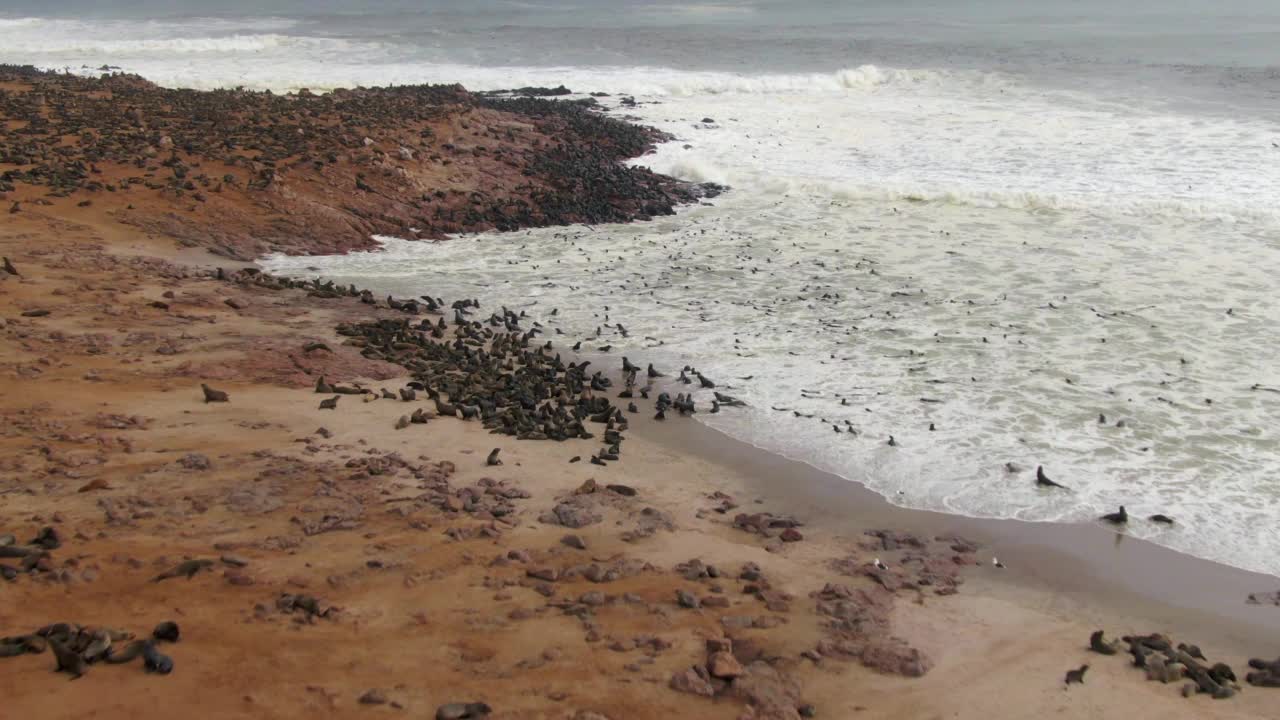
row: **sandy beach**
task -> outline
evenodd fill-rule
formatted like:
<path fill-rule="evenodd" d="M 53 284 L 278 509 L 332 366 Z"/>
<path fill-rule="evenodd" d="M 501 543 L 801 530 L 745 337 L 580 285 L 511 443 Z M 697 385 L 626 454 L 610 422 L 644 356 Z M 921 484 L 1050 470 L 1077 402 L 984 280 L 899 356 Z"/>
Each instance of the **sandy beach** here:
<path fill-rule="evenodd" d="M 268 286 L 246 266 L 161 232 L 166 225 L 123 221 L 118 201 L 79 205 L 80 193 L 32 205 L 36 190 L 25 186 L 3 199 L 22 206 L 0 217 L 0 251 L 20 274 L 0 273 L 0 531 L 22 546 L 50 526 L 59 540 L 0 588 L 0 634 L 19 637 L 56 622 L 110 629 L 145 639 L 161 621 L 178 622 L 182 639 L 157 646 L 175 663 L 171 674 L 144 672 L 140 664 L 93 663 L 77 680 L 57 671 L 52 651 L 0 658 L 5 718 L 166 717 L 185 711 L 203 718 L 371 717 L 480 717 L 483 702 L 493 718 L 778 718 L 1273 717 L 1278 690 L 1246 684 L 1247 660 L 1280 655 L 1280 607 L 1246 604 L 1248 594 L 1277 591 L 1280 581 L 1175 553 L 1100 526 L 990 521 L 904 510 L 849 482 L 731 440 L 673 412 L 657 423 L 647 402 L 627 420 L 620 461 L 591 465 L 600 440 L 528 441 L 491 433 L 479 422 L 439 416 L 397 429 L 398 419 L 432 402 L 398 395 L 414 377 L 403 365 L 366 357 L 339 325 L 407 318 L 387 305 Z M 1109 657 L 1089 651 L 1090 633 L 1101 628 L 1108 638 L 1156 633 L 1200 647 L 1209 663 L 1226 662 L 1239 678 L 1232 697 L 1182 696 L 1185 680 L 1149 681 L 1124 650 Z M 339 395 L 336 409 L 320 409 L 319 379 L 371 392 Z M 191 576 L 153 580 L 187 560 L 209 560 Z M 1064 686 L 1064 673 L 1088 663 L 1084 684 Z M 228 394 L 228 402 L 205 402 L 201 382 Z M 496 447 L 502 464 L 485 463 Z"/>

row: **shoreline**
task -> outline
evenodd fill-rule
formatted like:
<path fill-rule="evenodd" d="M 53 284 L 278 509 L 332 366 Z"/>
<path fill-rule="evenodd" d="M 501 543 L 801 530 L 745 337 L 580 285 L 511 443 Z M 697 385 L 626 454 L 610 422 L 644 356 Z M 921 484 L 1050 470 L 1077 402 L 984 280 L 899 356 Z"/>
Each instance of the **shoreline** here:
<path fill-rule="evenodd" d="M 1217 626 L 1229 632 L 1237 651 L 1248 652 L 1254 646 L 1280 643 L 1280 615 L 1272 606 L 1247 604 L 1248 593 L 1271 592 L 1280 582 L 1272 576 L 1189 555 L 1097 525 L 982 518 L 901 507 L 859 483 L 741 441 L 701 423 L 644 423 L 637 425 L 637 434 L 728 468 L 732 472 L 753 481 L 752 492 L 826 529 L 881 525 L 929 534 L 956 534 L 979 541 L 984 547 L 983 580 L 995 585 L 1026 585 L 1031 589 L 1046 592 L 1085 594 L 1115 610 L 1141 603 L 1147 617 L 1169 623 L 1180 632 Z M 996 572 L 987 566 L 992 556 L 1000 558 L 1007 570 Z M 780 476 L 788 478 L 785 487 L 777 480 Z"/>
<path fill-rule="evenodd" d="M 37 720 L 75 715 L 150 718 L 195 705 L 204 717 L 367 717 L 395 709 L 425 717 L 453 703 L 486 702 L 495 720 L 739 719 L 958 717 L 1011 720 L 1049 711 L 1067 717 L 1149 713 L 1169 717 L 1269 717 L 1274 692 L 1242 682 L 1247 658 L 1272 658 L 1280 637 L 1280 608 L 1242 606 L 1256 576 L 1087 526 L 980 520 L 897 508 L 867 488 L 739 442 L 688 418 L 626 423 L 621 461 L 594 466 L 605 421 L 590 421 L 595 438 L 522 441 L 461 418 L 432 417 L 430 399 L 403 392 L 415 378 L 444 383 L 464 373 L 440 366 L 422 319 L 443 324 L 440 341 L 466 345 L 449 312 L 411 313 L 314 284 L 281 284 L 161 234 L 146 237 L 102 208 L 60 203 L 9 214 L 0 221 L 0 248 L 22 274 L 0 274 L 0 372 L 16 389 L 0 399 L 0 534 L 29 549 L 49 526 L 57 539 L 1 584 L 0 635 L 15 636 L 58 621 L 145 635 L 161 620 L 181 622 L 182 640 L 162 646 L 178 666 L 170 676 L 96 663 L 71 687 L 48 652 L 0 658 L 0 691 L 10 712 Z M 1237 668 L 1241 687 L 1229 701 L 1180 697 L 1178 685 L 1144 681 L 1123 653 L 1110 659 L 1087 650 L 1095 626 L 1109 636 L 1167 631 Z M 538 339 L 500 330 L 524 366 L 539 349 Z M 1087 685 L 1063 692 L 1063 671 L 1093 663 Z M 208 561 L 186 579 L 168 579 L 170 571 L 195 558 Z M 210 403 L 201 382 L 230 395 Z M 319 392 L 327 383 L 368 392 Z M 580 399 L 614 398 L 618 385 Z M 409 412 L 426 409 L 426 423 L 409 423 Z"/>

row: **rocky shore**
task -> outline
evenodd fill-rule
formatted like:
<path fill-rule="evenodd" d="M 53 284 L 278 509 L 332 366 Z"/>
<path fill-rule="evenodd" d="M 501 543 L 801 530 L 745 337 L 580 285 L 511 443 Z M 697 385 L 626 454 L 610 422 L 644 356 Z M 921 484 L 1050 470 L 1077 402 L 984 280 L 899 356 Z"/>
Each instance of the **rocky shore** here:
<path fill-rule="evenodd" d="M 477 96 L 456 85 L 371 88 L 285 95 L 241 90 L 201 91 L 164 89 L 136 76 L 111 73 L 94 78 L 0 65 L 0 199 L 12 213 L 25 207 L 106 206 L 120 222 L 234 259 L 251 260 L 267 252 L 336 253 L 373 247 L 372 234 L 438 239 L 453 233 L 559 224 L 621 222 L 663 215 L 716 189 L 686 184 L 620 162 L 643 154 L 662 138 L 659 132 L 610 118 L 583 104 L 526 97 Z"/>
<path fill-rule="evenodd" d="M 515 314 L 453 298 L 394 299 L 317 280 L 280 279 L 226 260 L 268 251 L 331 252 L 367 246 L 369 232 L 436 233 L 558 222 L 635 219 L 668 211 L 695 191 L 618 161 L 644 152 L 656 135 L 550 100 L 476 98 L 455 87 L 362 90 L 325 96 L 171 92 L 125 76 L 86 80 L 9 68 L 4 76 L 0 170 L 10 211 L 0 217 L 0 374 L 0 668 L 0 697 L 13 717 L 167 717 L 185 709 L 204 717 L 612 718 L 1019 717 L 1048 711 L 1072 717 L 1138 713 L 1175 717 L 1266 717 L 1275 691 L 1246 686 L 1246 657 L 1198 637 L 1204 668 L 1141 619 L 1054 606 L 1055 598 L 1001 588 L 987 548 L 959 534 L 816 522 L 753 490 L 749 477 L 642 436 L 664 381 L 587 365 Z M 1167 652 L 1196 677 L 1189 699 L 1089 647 L 1095 621 L 1144 657 Z M 1063 672 L 1092 661 L 1094 670 L 1064 692 Z M 1264 681 L 1276 673 L 1270 654 L 1253 666 Z M 693 423 L 673 410 L 666 424 Z"/>

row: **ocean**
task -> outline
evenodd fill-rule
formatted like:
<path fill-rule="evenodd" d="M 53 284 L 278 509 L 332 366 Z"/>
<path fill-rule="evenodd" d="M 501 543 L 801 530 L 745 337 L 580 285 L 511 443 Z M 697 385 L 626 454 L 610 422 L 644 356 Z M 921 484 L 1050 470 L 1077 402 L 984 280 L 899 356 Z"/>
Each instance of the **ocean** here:
<path fill-rule="evenodd" d="M 268 270 L 329 277 L 399 295 L 464 296 L 525 311 L 602 363 L 651 362 L 672 375 L 692 365 L 750 407 L 710 413 L 710 391 L 697 390 L 699 423 L 866 485 L 898 504 L 974 516 L 1086 522 L 1123 504 L 1135 518 L 1126 532 L 1190 554 L 1280 575 L 1280 179 L 1280 3 L 1245 0 L 1168 0 L 1159 4 L 1032 0 L 893 2 L 396 2 L 222 2 L 58 3 L 0 2 L 0 60 L 89 73 L 108 64 L 170 86 L 292 89 L 456 81 L 474 90 L 564 84 L 577 93 L 606 92 L 602 105 L 676 137 L 636 163 L 685 179 L 728 184 L 728 194 L 645 224 L 540 229 L 422 244 L 386 237 L 383 251 L 328 258 L 269 258 Z M 1032 482 L 1037 464 L 1071 491 L 1040 491 Z M 1175 517 L 1172 528 L 1143 520 L 1154 512 Z"/>

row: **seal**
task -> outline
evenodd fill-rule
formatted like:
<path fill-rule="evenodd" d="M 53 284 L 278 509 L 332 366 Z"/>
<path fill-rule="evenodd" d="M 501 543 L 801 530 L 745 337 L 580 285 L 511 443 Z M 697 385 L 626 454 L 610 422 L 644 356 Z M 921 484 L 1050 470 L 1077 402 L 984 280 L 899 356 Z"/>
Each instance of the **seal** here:
<path fill-rule="evenodd" d="M 1036 473 L 1036 486 L 1045 487 L 1067 489 L 1066 486 L 1060 484 L 1052 480 L 1046 475 L 1042 466 L 1038 466 Z"/>
<path fill-rule="evenodd" d="M 180 635 L 180 629 L 176 622 L 170 621 L 160 622 L 153 630 L 152 635 L 154 639 L 170 642 L 178 642 Z"/>
<path fill-rule="evenodd" d="M 341 395 L 334 395 L 333 397 L 320 402 L 318 409 L 328 409 L 335 410 L 339 399 Z"/>
<path fill-rule="evenodd" d="M 1116 641 L 1106 642 L 1103 637 L 1105 632 L 1101 629 L 1095 631 L 1090 638 L 1090 649 L 1094 652 L 1105 655 L 1115 655 L 1118 651 Z"/>
<path fill-rule="evenodd" d="M 152 583 L 157 583 L 163 580 L 177 577 L 184 576 L 189 580 L 196 574 L 202 570 L 212 568 L 214 564 L 213 560 L 201 559 L 185 561 L 168 570 L 152 579 Z"/>
<path fill-rule="evenodd" d="M 1084 664 L 1079 669 L 1067 671 L 1064 679 L 1066 687 L 1074 683 L 1083 684 L 1085 674 L 1089 668 L 1089 664 Z"/>
<path fill-rule="evenodd" d="M 1171 517 L 1161 514 L 1156 514 L 1149 516 L 1148 520 L 1152 522 L 1163 524 L 1173 525 L 1174 521 Z"/>
<path fill-rule="evenodd" d="M 123 650 L 117 653 L 111 652 L 104 657 L 104 661 L 110 664 L 123 664 L 131 661 L 140 656 L 147 641 L 140 640 L 136 640 L 125 646 Z"/>
<path fill-rule="evenodd" d="M 498 457 L 501 448 L 494 448 L 489 454 L 486 460 L 486 466 L 499 466 L 503 464 L 501 460 Z"/>
<path fill-rule="evenodd" d="M 204 396 L 205 403 L 218 402 L 229 402 L 229 396 L 226 392 L 211 388 L 206 384 L 202 383 L 201 386 Z"/>
<path fill-rule="evenodd" d="M 153 641 L 144 641 L 142 649 L 142 653 L 144 661 L 144 668 L 146 671 L 158 674 L 168 674 L 172 672 L 174 665 L 173 660 L 168 656 L 158 651 Z"/>
<path fill-rule="evenodd" d="M 53 652 L 56 660 L 55 672 L 65 672 L 71 675 L 73 679 L 77 679 L 87 672 L 87 663 L 79 654 L 73 651 L 56 638 L 50 637 L 47 643 Z"/>
<path fill-rule="evenodd" d="M 1100 519 L 1106 522 L 1117 525 L 1127 524 L 1128 519 L 1127 512 L 1124 506 L 1120 506 L 1118 511 L 1114 513 L 1109 513 L 1100 517 Z"/>
<path fill-rule="evenodd" d="M 105 630 L 99 629 L 92 633 L 90 642 L 80 653 L 81 657 L 88 663 L 92 663 L 104 657 L 110 651 L 112 640 L 110 634 Z"/>

